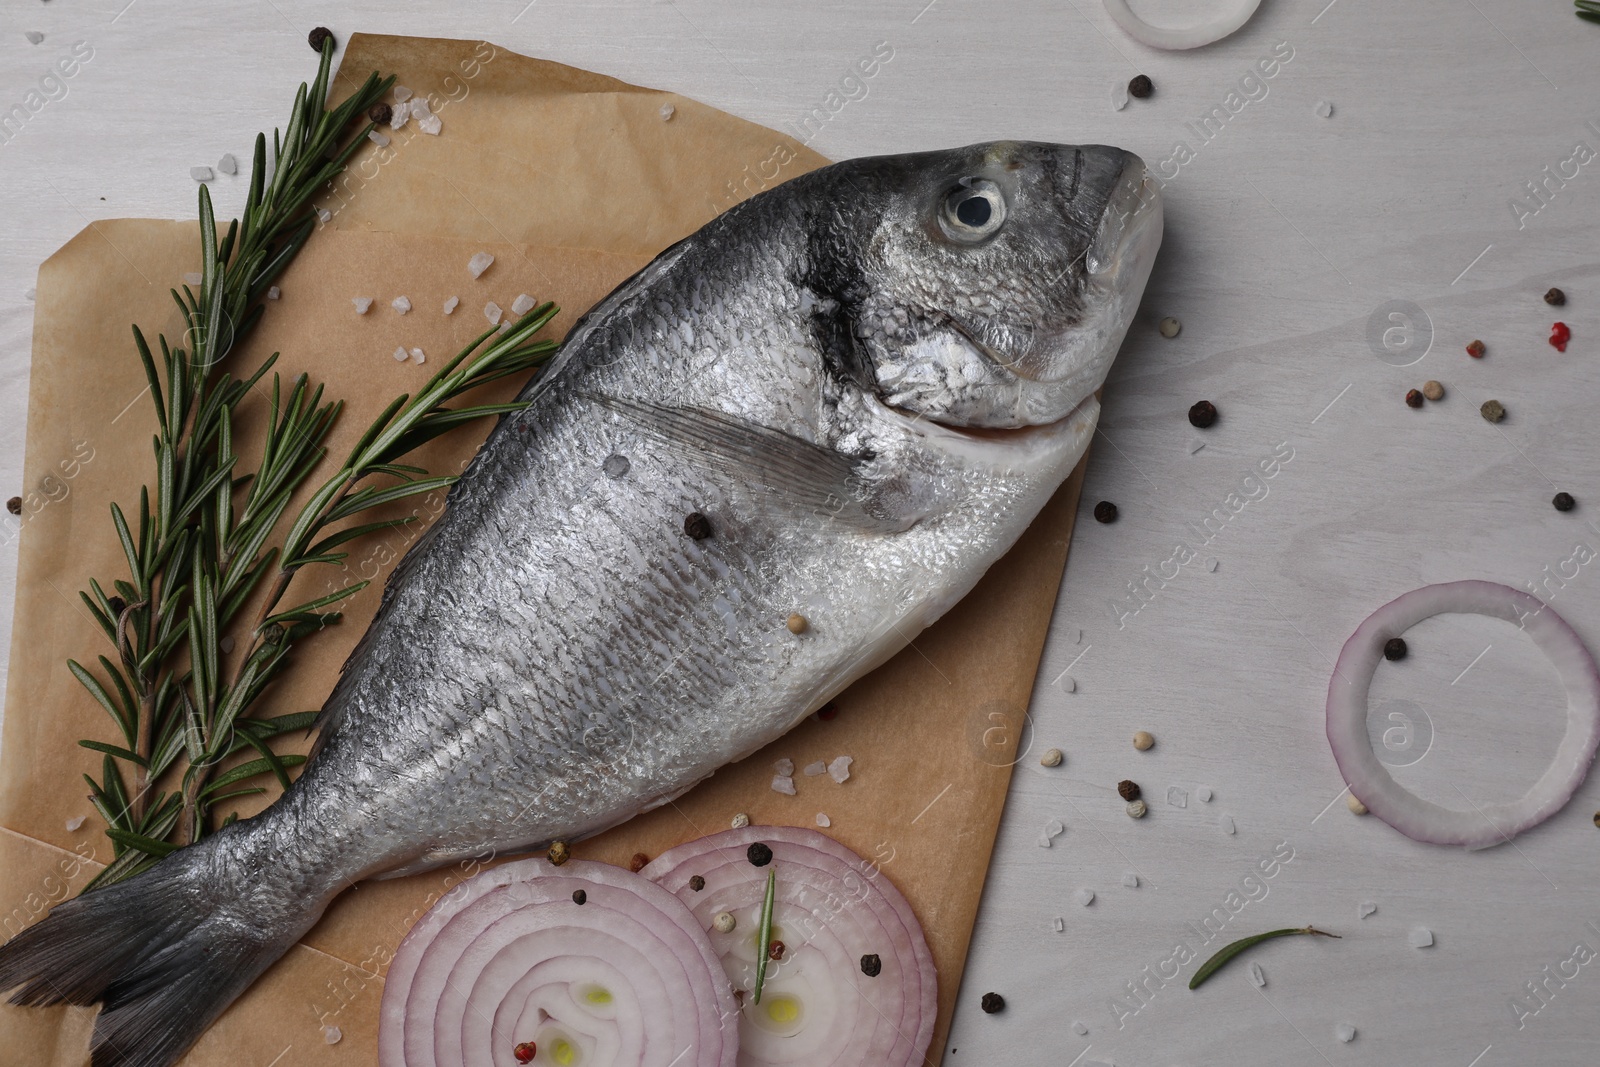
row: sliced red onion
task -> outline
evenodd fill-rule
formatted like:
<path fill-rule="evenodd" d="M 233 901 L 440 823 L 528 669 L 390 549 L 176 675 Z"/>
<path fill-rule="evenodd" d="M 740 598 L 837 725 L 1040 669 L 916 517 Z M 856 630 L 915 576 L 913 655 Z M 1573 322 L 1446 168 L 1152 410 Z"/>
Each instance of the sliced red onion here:
<path fill-rule="evenodd" d="M 894 1067 L 923 1064 L 936 1020 L 937 978 L 931 953 L 908 902 L 877 867 L 822 833 L 799 827 L 748 826 L 715 834 L 671 849 L 641 870 L 687 904 L 711 941 L 733 986 L 742 993 L 738 1063 L 743 1067 L 771 1064 Z M 783 959 L 769 963 L 759 1006 L 753 996 L 759 918 L 769 868 L 752 866 L 746 850 L 758 841 L 772 849 L 776 884 L 772 938 L 784 942 Z M 712 922 L 722 911 L 734 915 L 737 924 L 731 933 L 715 932 Z M 875 977 L 864 973 L 863 956 L 877 956 L 881 967 Z M 695 877 L 705 880 L 699 891 L 690 886 Z"/>
<path fill-rule="evenodd" d="M 739 1010 L 714 949 L 694 915 L 666 890 L 639 875 L 605 864 L 572 860 L 558 868 L 541 859 L 528 859 L 486 871 L 455 886 L 420 919 L 400 945 L 386 977 L 379 1029 L 380 1067 L 522 1067 L 515 1050 L 526 1041 L 538 1046 L 532 1064 L 595 1067 L 663 1065 L 735 1067 L 738 1048 L 734 1029 L 722 1024 Z M 573 898 L 582 889 L 584 904 Z"/>
<path fill-rule="evenodd" d="M 1361 624 L 1342 649 L 1330 682 L 1326 716 L 1327 735 L 1336 761 L 1353 795 L 1380 819 L 1415 840 L 1477 849 L 1498 844 L 1541 822 L 1562 808 L 1584 780 L 1600 739 L 1600 670 L 1578 634 L 1552 609 L 1533 595 L 1501 584 L 1483 581 L 1462 581 L 1425 587 L 1405 594 L 1378 609 Z M 1518 624 L 1554 665 L 1568 695 L 1568 727 L 1550 766 L 1528 792 L 1516 802 L 1475 806 L 1468 810 L 1449 809 L 1420 798 L 1395 781 L 1373 751 L 1366 726 L 1370 684 L 1383 654 L 1384 643 L 1425 619 L 1441 613 L 1481 614 Z"/>
<path fill-rule="evenodd" d="M 1167 50 L 1191 49 L 1212 43 L 1236 32 L 1251 18 L 1259 6 L 1261 0 L 1223 0 L 1222 11 L 1208 20 L 1185 27 L 1159 27 L 1152 25 L 1131 10 L 1126 0 L 1103 0 L 1105 8 L 1118 26 L 1135 39 L 1151 47 Z"/>

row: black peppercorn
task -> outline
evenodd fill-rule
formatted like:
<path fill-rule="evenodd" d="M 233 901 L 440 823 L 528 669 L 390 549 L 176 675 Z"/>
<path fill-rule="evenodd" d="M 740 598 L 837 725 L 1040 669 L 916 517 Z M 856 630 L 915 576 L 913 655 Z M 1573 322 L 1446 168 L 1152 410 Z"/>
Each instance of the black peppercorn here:
<path fill-rule="evenodd" d="M 1560 288 L 1551 287 L 1544 295 L 1543 299 L 1547 304 L 1555 306 L 1561 306 L 1565 304 L 1566 300 L 1564 292 Z"/>
<path fill-rule="evenodd" d="M 782 961 L 786 948 L 785 944 L 780 940 L 772 940 L 769 945 L 768 955 L 770 960 L 775 961 Z"/>
<path fill-rule="evenodd" d="M 984 1013 L 993 1014 L 1003 1011 L 1005 1007 L 1005 999 L 999 994 L 994 992 L 984 993 L 981 999 L 981 1006 Z"/>
<path fill-rule="evenodd" d="M 1117 506 L 1109 501 L 1100 501 L 1093 509 L 1094 519 L 1103 524 L 1108 524 L 1116 521 L 1118 514 Z"/>
<path fill-rule="evenodd" d="M 1138 99 L 1148 98 L 1153 93 L 1153 83 L 1147 75 L 1140 74 L 1132 78 L 1128 84 L 1128 91 L 1131 96 Z"/>
<path fill-rule="evenodd" d="M 765 866 L 773 860 L 773 854 L 771 848 L 763 842 L 754 842 L 747 848 L 747 859 L 753 865 L 759 867 Z"/>
<path fill-rule="evenodd" d="M 392 107 L 386 103 L 380 102 L 371 106 L 367 113 L 369 119 L 376 124 L 385 125 L 389 124 L 393 117 Z"/>
<path fill-rule="evenodd" d="M 631 858 L 629 864 L 629 870 L 634 873 L 637 873 L 645 867 L 650 861 L 648 855 L 640 852 L 634 854 Z"/>
<path fill-rule="evenodd" d="M 1423 406 L 1425 397 L 1422 392 L 1416 389 L 1411 389 L 1405 395 L 1405 403 L 1412 408 L 1419 408 Z"/>
<path fill-rule="evenodd" d="M 703 890 L 705 886 L 705 880 L 702 876 L 694 875 L 689 879 L 688 884 L 692 891 L 699 892 Z"/>
<path fill-rule="evenodd" d="M 572 899 L 574 903 L 580 906 L 586 904 L 587 895 L 584 889 L 579 888 L 573 891 L 572 895 Z"/>
<path fill-rule="evenodd" d="M 310 31 L 308 38 L 308 42 L 313 51 L 321 53 L 326 42 L 333 40 L 333 34 L 328 28 L 319 26 Z"/>
<path fill-rule="evenodd" d="M 126 603 L 121 597 L 113 596 L 106 601 L 114 617 L 120 617 L 122 613 L 126 610 Z"/>
<path fill-rule="evenodd" d="M 713 529 L 710 519 L 701 512 L 693 512 L 686 516 L 683 522 L 684 532 L 691 538 L 695 540 L 702 540 L 711 537 L 713 533 Z"/>
<path fill-rule="evenodd" d="M 1141 794 L 1141 790 L 1137 783 L 1130 780 L 1122 780 L 1117 785 L 1117 793 L 1126 801 L 1131 802 L 1140 798 Z"/>
<path fill-rule="evenodd" d="M 1408 652 L 1408 647 L 1403 638 L 1396 637 L 1386 640 L 1382 651 L 1386 659 L 1392 661 L 1397 661 L 1405 658 Z"/>
<path fill-rule="evenodd" d="M 1576 502 L 1574 497 L 1570 494 L 1566 492 L 1559 492 L 1552 498 L 1552 503 L 1556 510 L 1564 512 L 1571 511 L 1575 506 Z"/>
<path fill-rule="evenodd" d="M 1207 428 L 1215 423 L 1218 413 L 1215 405 L 1209 401 L 1203 400 L 1196 403 L 1189 409 L 1188 418 L 1191 424 L 1197 428 Z"/>
<path fill-rule="evenodd" d="M 860 967 L 863 974 L 868 977 L 877 977 L 881 972 L 882 965 L 880 956 L 876 954 L 863 954 L 860 960 Z"/>
<path fill-rule="evenodd" d="M 13 515 L 20 515 L 22 508 L 22 498 L 19 496 L 13 496 L 7 500 L 6 506 L 8 511 Z"/>

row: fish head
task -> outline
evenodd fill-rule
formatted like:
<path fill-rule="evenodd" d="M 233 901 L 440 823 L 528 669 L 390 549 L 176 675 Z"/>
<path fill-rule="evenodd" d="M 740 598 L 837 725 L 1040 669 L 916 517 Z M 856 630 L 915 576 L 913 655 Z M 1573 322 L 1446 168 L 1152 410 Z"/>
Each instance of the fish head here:
<path fill-rule="evenodd" d="M 857 269 L 848 290 L 854 379 L 891 408 L 952 427 L 1011 428 L 1051 424 L 1067 417 L 1101 386 L 1140 301 L 1162 234 L 1162 204 L 1157 186 L 1138 157 L 1119 148 L 1004 141 L 947 151 L 855 161 L 841 166 L 836 197 L 856 204 L 854 223 Z"/>

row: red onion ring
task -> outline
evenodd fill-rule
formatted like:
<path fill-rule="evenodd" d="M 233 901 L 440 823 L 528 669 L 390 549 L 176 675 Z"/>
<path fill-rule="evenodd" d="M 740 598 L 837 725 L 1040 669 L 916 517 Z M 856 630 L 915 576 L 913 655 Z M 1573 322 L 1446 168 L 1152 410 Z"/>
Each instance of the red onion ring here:
<path fill-rule="evenodd" d="M 1106 11 L 1120 27 L 1133 38 L 1151 47 L 1167 50 L 1185 50 L 1203 46 L 1230 35 L 1242 27 L 1253 15 L 1259 6 L 1261 0 L 1234 0 L 1228 9 L 1208 20 L 1188 27 L 1176 28 L 1154 26 L 1132 11 L 1126 0 L 1103 0 Z"/>
<path fill-rule="evenodd" d="M 455 886 L 420 919 L 399 946 L 386 977 L 379 1027 L 380 1067 L 521 1067 L 514 1049 L 527 1040 L 540 1046 L 533 1065 L 567 1062 L 593 1067 L 674 1063 L 734 1067 L 739 1047 L 723 1021 L 739 1010 L 710 941 L 693 915 L 671 894 L 645 878 L 606 864 L 573 860 L 558 868 L 541 859 L 528 859 L 486 871 Z M 572 897 L 580 888 L 587 896 L 581 906 Z M 563 1041 L 573 1056 L 563 1060 Z"/>
<path fill-rule="evenodd" d="M 1335 760 L 1353 795 L 1374 815 L 1414 840 L 1477 849 L 1500 843 L 1550 817 L 1567 803 L 1584 779 L 1600 742 L 1600 670 L 1579 635 L 1552 609 L 1533 595 L 1501 584 L 1483 581 L 1462 581 L 1425 587 L 1405 594 L 1378 609 L 1363 622 L 1343 647 L 1330 681 L 1325 726 Z M 1468 812 L 1449 809 L 1420 798 L 1396 782 L 1372 750 L 1366 726 L 1370 684 L 1379 663 L 1385 640 L 1440 612 L 1480 614 L 1519 624 L 1556 668 L 1568 696 L 1568 727 L 1549 767 L 1529 791 L 1517 802 L 1485 805 Z"/>
<path fill-rule="evenodd" d="M 877 867 L 820 832 L 794 827 L 750 826 L 713 835 L 670 849 L 641 870 L 689 906 L 702 928 L 711 929 L 716 915 L 728 911 L 738 922 L 732 934 L 710 933 L 712 942 L 734 987 L 742 991 L 739 1067 L 773 1064 L 893 1067 L 923 1064 L 936 1020 L 937 978 L 932 957 L 910 905 Z M 771 847 L 776 880 L 773 938 L 785 942 L 784 959 L 769 964 L 760 1006 L 753 1002 L 755 920 L 765 893 L 766 868 L 751 865 L 746 849 L 757 841 Z M 878 955 L 882 970 L 874 977 L 863 973 L 862 956 Z M 705 879 L 700 891 L 689 887 L 694 875 Z"/>

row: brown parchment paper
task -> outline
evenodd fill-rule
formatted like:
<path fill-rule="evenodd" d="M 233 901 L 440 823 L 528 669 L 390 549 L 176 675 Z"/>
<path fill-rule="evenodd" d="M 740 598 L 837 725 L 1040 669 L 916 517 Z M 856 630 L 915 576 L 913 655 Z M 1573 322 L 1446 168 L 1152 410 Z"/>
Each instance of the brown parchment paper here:
<path fill-rule="evenodd" d="M 372 174 L 326 201 L 333 218 L 300 254 L 257 333 L 232 358 L 244 369 L 277 350 L 285 377 L 304 371 L 349 403 L 329 450 L 343 456 L 362 426 L 395 394 L 418 386 L 433 368 L 391 358 L 397 345 L 443 360 L 483 328 L 486 301 L 508 308 L 520 292 L 561 304 L 553 336 L 661 248 L 761 186 L 761 161 L 789 157 L 767 185 L 824 162 L 787 138 L 683 99 L 475 43 L 355 35 L 344 60 L 344 71 L 391 70 L 417 92 L 469 87 L 436 109 L 446 128 L 441 138 L 395 136 L 387 154 L 374 146 L 355 162 Z M 113 737 L 114 727 L 63 667 L 68 656 L 88 662 L 109 648 L 75 598 L 88 579 L 126 573 L 105 508 L 112 499 L 131 507 L 150 475 L 151 416 L 127 327 L 178 333 L 167 289 L 196 267 L 197 227 L 188 223 L 121 219 L 90 225 L 43 265 L 38 286 L 15 626 L 0 757 L 0 934 L 9 937 L 77 890 L 111 855 L 80 778 L 100 764 L 76 739 Z M 574 848 L 578 856 L 619 863 L 722 828 L 741 810 L 757 823 L 811 826 L 820 811 L 833 821 L 829 833 L 874 863 L 907 895 L 925 928 L 940 974 L 939 1020 L 928 1062 L 938 1063 L 1065 556 L 1082 475 L 1081 466 L 1018 544 L 964 601 L 899 656 L 840 696 L 832 721 L 813 720 L 668 805 Z M 405 879 L 361 884 L 340 898 L 311 933 L 224 1014 L 183 1062 L 187 1065 L 375 1064 L 377 1015 L 386 964 L 411 923 L 468 870 L 447 868 Z M 264 700 L 263 715 L 318 708 L 377 606 L 382 580 L 442 501 L 426 497 L 417 508 L 424 523 L 357 545 L 345 567 L 304 572 L 291 596 L 371 578 L 374 583 L 345 604 L 346 622 L 303 647 L 289 678 Z M 92 1008 L 23 1009 L 0 1006 L 0 1062 L 73 1067 L 86 1063 Z M 797 776 L 794 798 L 770 791 L 771 762 L 786 756 L 799 765 L 847 753 L 855 760 L 848 783 Z M 417 461 L 434 472 L 460 470 L 488 429 L 486 424 L 429 444 Z M 465 262 L 477 250 L 496 255 L 494 267 L 474 281 Z M 368 316 L 354 314 L 352 296 L 376 298 Z M 236 433 L 250 441 L 259 403 Z M 306 751 L 310 739 L 294 736 L 280 750 Z M 414 305 L 405 316 L 389 307 L 402 294 Z M 236 807 L 246 817 L 262 805 L 253 797 Z M 461 298 L 453 316 L 441 313 L 447 296 Z"/>

